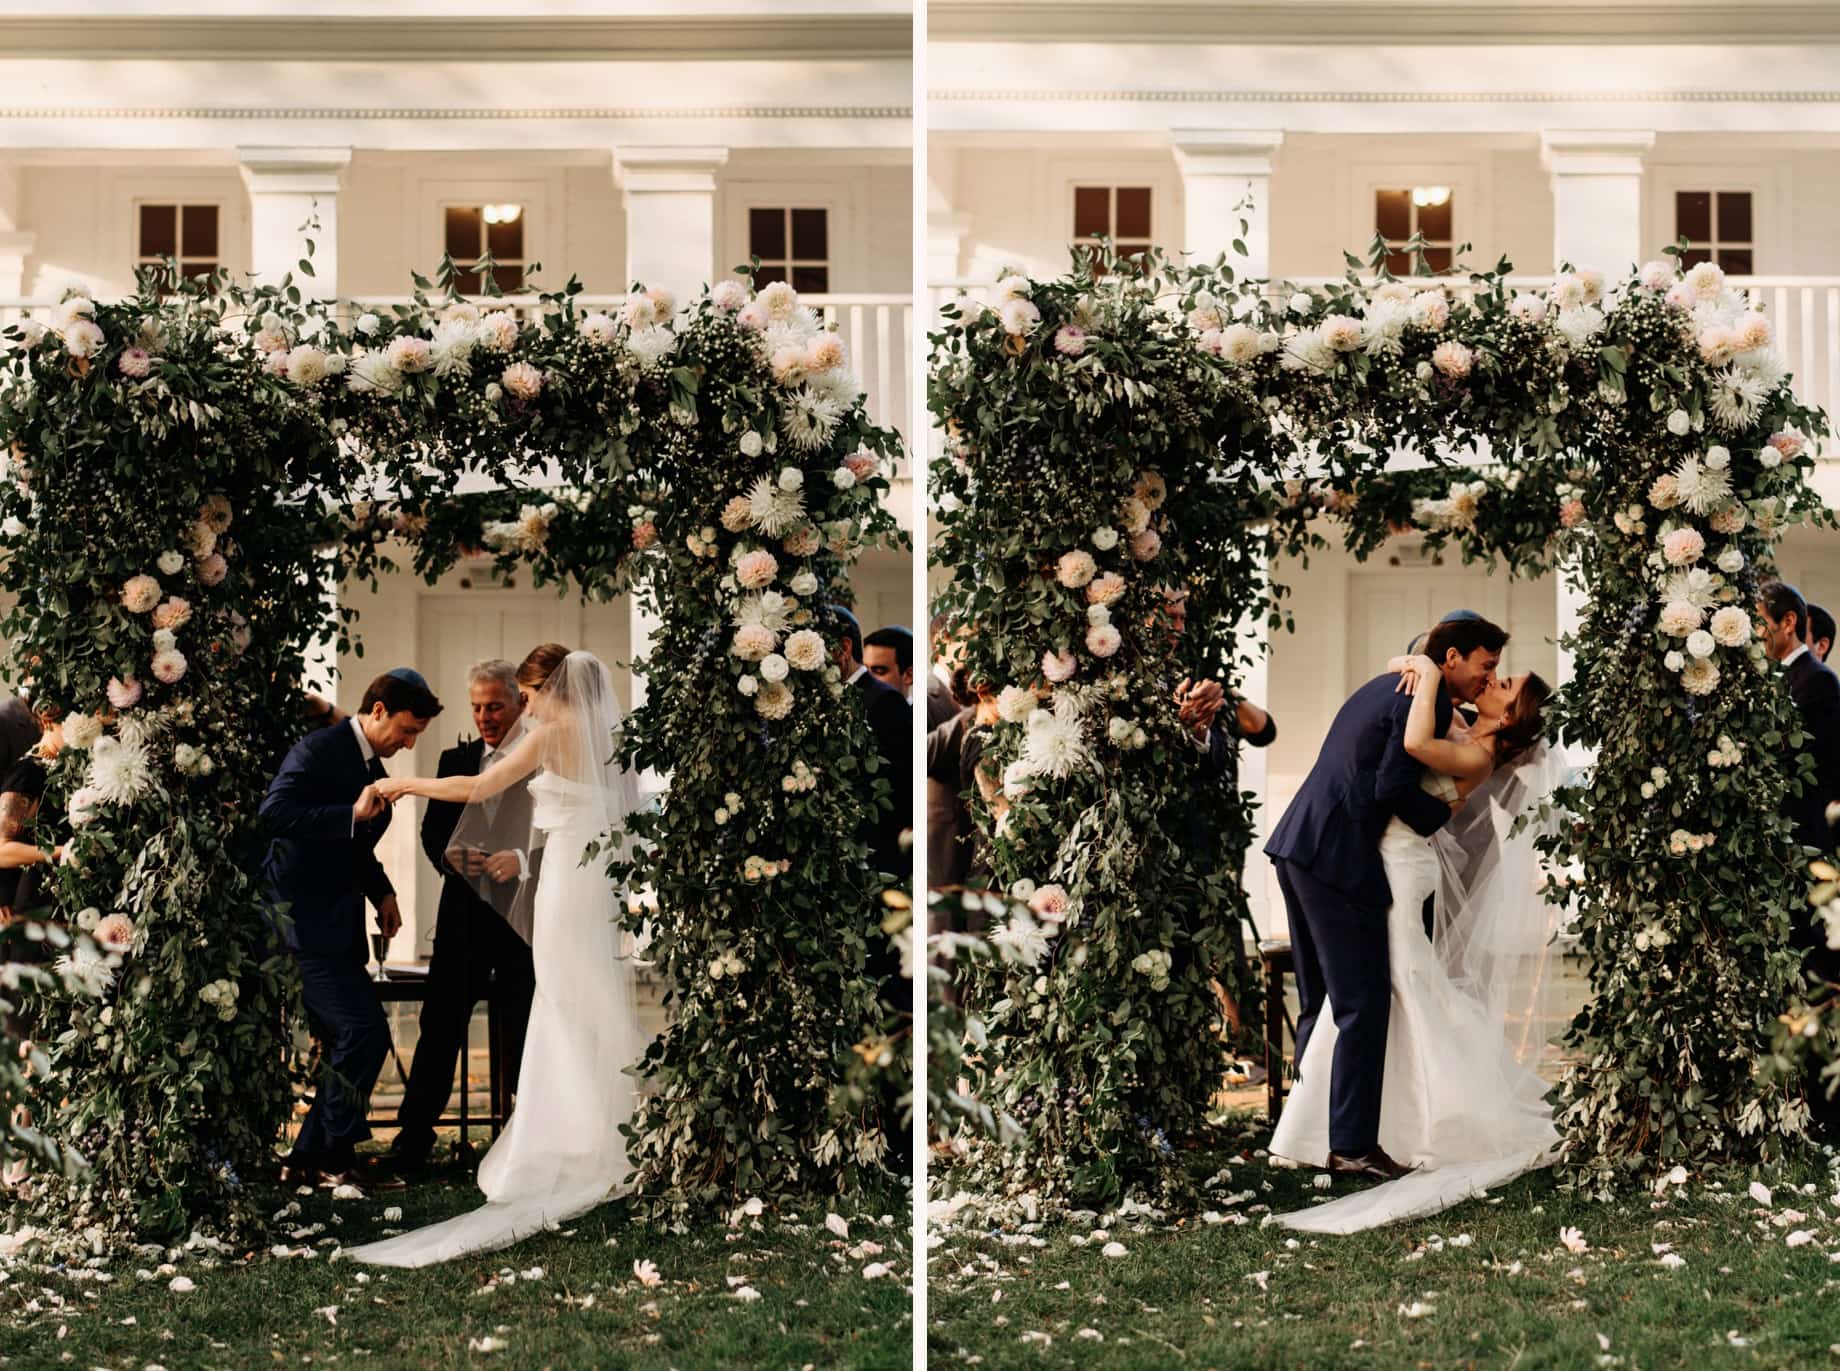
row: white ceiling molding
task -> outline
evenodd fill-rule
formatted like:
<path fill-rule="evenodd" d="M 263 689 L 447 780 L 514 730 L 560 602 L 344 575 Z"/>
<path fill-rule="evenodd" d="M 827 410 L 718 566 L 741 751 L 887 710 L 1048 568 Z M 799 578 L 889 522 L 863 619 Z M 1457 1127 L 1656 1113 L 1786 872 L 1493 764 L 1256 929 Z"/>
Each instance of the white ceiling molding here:
<path fill-rule="evenodd" d="M 600 121 L 770 119 L 911 120 L 911 108 L 900 106 L 844 107 L 806 106 L 764 106 L 532 108 L 477 107 L 459 108 L 166 107 L 0 107 L 0 120 L 33 120 L 37 121 L 154 119 L 171 120 L 372 121 L 383 120 L 434 121 Z"/>
<path fill-rule="evenodd" d="M 1424 90 L 1370 91 L 1338 90 L 1306 91 L 1260 90 L 1110 90 L 1085 88 L 1069 90 L 942 90 L 929 93 L 929 102 L 951 104 L 1033 103 L 1224 104 L 1485 104 L 1716 104 L 1745 103 L 1840 104 L 1840 89 L 1804 91 L 1639 90 L 1633 91 L 1444 91 Z"/>
<path fill-rule="evenodd" d="M 511 7 L 494 17 L 312 16 L 113 15 L 93 18 L 29 13 L 0 17 L 0 58 L 136 58 L 266 60 L 284 52 L 293 60 L 443 61 L 538 61 L 720 59 L 760 60 L 909 58 L 912 47 L 912 19 L 906 14 L 690 14 L 667 16 L 581 16 L 530 14 Z"/>
<path fill-rule="evenodd" d="M 1840 41 L 1840 8 L 1821 0 L 1444 0 L 1397 3 L 1392 0 L 1245 0 L 1227 5 L 1216 0 L 929 0 L 930 41 L 1266 43 L 1408 44 L 1523 43 L 1594 44 L 1610 42 L 1747 44 Z"/>

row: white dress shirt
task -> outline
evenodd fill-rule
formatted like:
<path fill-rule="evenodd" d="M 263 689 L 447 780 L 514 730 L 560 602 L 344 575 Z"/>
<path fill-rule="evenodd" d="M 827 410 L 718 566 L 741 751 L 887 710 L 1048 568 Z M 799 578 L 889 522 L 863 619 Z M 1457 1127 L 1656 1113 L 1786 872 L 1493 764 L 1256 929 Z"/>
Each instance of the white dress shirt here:
<path fill-rule="evenodd" d="M 1808 652 L 1809 648 L 1804 644 L 1799 644 L 1781 661 L 1785 671 L 1800 656 Z"/>

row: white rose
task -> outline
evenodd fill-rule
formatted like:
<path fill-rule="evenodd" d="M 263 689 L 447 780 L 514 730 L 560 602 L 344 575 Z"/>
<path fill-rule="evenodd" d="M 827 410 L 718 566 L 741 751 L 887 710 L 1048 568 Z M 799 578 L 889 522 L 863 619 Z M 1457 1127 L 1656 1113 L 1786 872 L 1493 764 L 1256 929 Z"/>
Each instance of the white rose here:
<path fill-rule="evenodd" d="M 1687 651 L 1695 658 L 1709 658 L 1716 649 L 1716 643 L 1712 634 L 1702 628 L 1689 635 L 1686 642 Z"/>
<path fill-rule="evenodd" d="M 1758 457 L 1760 464 L 1766 469 L 1772 469 L 1779 465 L 1782 459 L 1780 453 L 1775 447 L 1767 445 L 1759 450 Z"/>
<path fill-rule="evenodd" d="M 374 313 L 367 312 L 359 316 L 355 325 L 356 331 L 363 336 L 372 336 L 380 326 L 380 318 Z"/>
<path fill-rule="evenodd" d="M 1301 315 L 1307 315 L 1313 307 L 1315 302 L 1310 294 L 1303 292 L 1299 292 L 1292 295 L 1288 302 L 1289 311 L 1294 314 Z"/>
<path fill-rule="evenodd" d="M 781 491 L 795 491 L 802 487 L 805 479 L 802 470 L 796 467 L 789 466 L 779 471 L 778 482 Z"/>
<path fill-rule="evenodd" d="M 741 437 L 739 446 L 742 454 L 748 457 L 755 457 L 760 455 L 763 449 L 763 441 L 759 432 L 750 430 Z"/>
<path fill-rule="evenodd" d="M 795 595 L 802 597 L 808 597 L 814 595 L 818 589 L 818 579 L 814 573 L 809 570 L 803 570 L 793 577 L 790 583 L 790 587 Z"/>
<path fill-rule="evenodd" d="M 1735 574 L 1743 568 L 1745 560 L 1741 551 L 1734 547 L 1730 547 L 1723 551 L 1718 558 L 1716 563 L 1720 571 L 1729 574 Z"/>
<path fill-rule="evenodd" d="M 759 674 L 770 682 L 779 682 L 785 680 L 790 670 L 790 664 L 782 654 L 774 652 L 763 658 L 759 664 Z"/>
<path fill-rule="evenodd" d="M 760 687 L 758 678 L 750 674 L 745 674 L 739 678 L 737 685 L 739 692 L 745 696 L 754 696 Z"/>
<path fill-rule="evenodd" d="M 1685 660 L 1682 654 L 1678 650 L 1667 652 L 1663 662 L 1669 671 L 1678 672 L 1685 668 Z"/>
<path fill-rule="evenodd" d="M 1093 604 L 1088 606 L 1086 616 L 1090 626 L 1099 626 L 1109 624 L 1112 618 L 1110 608 L 1103 604 Z"/>
<path fill-rule="evenodd" d="M 1685 436 L 1691 429 L 1691 418 L 1685 409 L 1675 409 L 1667 416 L 1666 425 L 1669 432 L 1676 436 Z"/>
<path fill-rule="evenodd" d="M 175 550 L 169 550 L 162 553 L 157 560 L 157 565 L 162 573 L 168 575 L 176 575 L 185 567 L 185 559 L 183 555 Z"/>
<path fill-rule="evenodd" d="M 1730 461 L 1730 454 L 1728 449 L 1721 445 L 1715 445 L 1707 449 L 1704 460 L 1704 464 L 1708 469 L 1719 470 L 1726 468 Z"/>
<path fill-rule="evenodd" d="M 1095 530 L 1091 536 L 1091 542 L 1098 549 L 1102 551 L 1108 551 L 1115 547 L 1120 539 L 1117 529 L 1108 525 Z"/>
<path fill-rule="evenodd" d="M 840 490 L 848 490 L 856 484 L 855 475 L 846 467 L 840 466 L 833 471 L 832 480 L 835 487 Z"/>

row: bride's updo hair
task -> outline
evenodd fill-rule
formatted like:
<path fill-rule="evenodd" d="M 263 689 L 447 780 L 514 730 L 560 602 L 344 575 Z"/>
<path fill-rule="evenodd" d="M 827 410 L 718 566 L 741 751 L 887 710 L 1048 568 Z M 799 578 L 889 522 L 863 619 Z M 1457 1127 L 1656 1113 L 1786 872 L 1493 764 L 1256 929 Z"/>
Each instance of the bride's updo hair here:
<path fill-rule="evenodd" d="M 533 694 L 542 688 L 550 676 L 569 655 L 570 649 L 554 642 L 542 644 L 531 650 L 516 670 L 516 678 L 519 685 Z"/>
<path fill-rule="evenodd" d="M 1542 705 L 1551 695 L 1551 687 L 1537 673 L 1529 672 L 1521 690 L 1496 734 L 1496 768 L 1505 767 L 1540 740 L 1543 728 Z"/>

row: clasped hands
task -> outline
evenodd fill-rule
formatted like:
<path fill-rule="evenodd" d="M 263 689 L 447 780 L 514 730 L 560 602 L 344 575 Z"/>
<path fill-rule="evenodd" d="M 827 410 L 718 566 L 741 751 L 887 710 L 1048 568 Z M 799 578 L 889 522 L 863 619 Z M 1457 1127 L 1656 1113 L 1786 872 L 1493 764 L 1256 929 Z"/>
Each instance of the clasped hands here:
<path fill-rule="evenodd" d="M 1185 678 L 1176 688 L 1175 697 L 1178 708 L 1178 718 L 1183 725 L 1198 734 L 1205 734 L 1227 700 L 1226 692 L 1217 681 L 1206 679 L 1196 682 Z"/>
<path fill-rule="evenodd" d="M 1438 668 L 1428 656 L 1421 653 L 1395 657 L 1389 660 L 1388 669 L 1400 673 L 1401 678 L 1396 687 L 1396 693 L 1415 693 L 1420 678 L 1428 679 L 1437 674 Z"/>
<path fill-rule="evenodd" d="M 447 849 L 444 855 L 448 865 L 455 872 L 469 878 L 485 875 L 498 884 L 503 884 L 520 877 L 523 868 L 518 852 L 512 849 L 489 854 L 486 850 L 455 845 Z"/>

